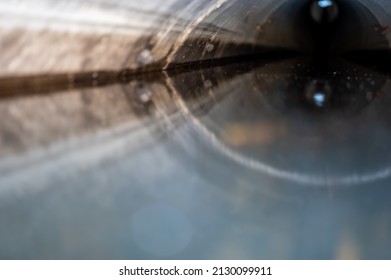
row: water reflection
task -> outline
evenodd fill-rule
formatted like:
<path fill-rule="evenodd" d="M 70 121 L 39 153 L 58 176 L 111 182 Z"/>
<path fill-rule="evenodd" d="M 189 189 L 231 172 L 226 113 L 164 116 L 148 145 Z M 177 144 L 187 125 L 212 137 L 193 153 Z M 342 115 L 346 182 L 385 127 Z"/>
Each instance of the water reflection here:
<path fill-rule="evenodd" d="M 204 115 L 196 112 L 200 106 L 187 95 L 206 94 L 203 89 L 199 90 L 194 85 L 197 81 L 195 73 L 180 74 L 172 78 L 172 82 L 178 107 L 197 132 L 228 160 L 252 170 L 297 183 L 313 186 L 345 186 L 366 183 L 386 178 L 390 175 L 390 155 L 386 146 L 373 143 L 387 143 L 390 139 L 387 122 L 388 117 L 381 112 L 386 98 L 374 99 L 386 86 L 387 76 L 343 61 L 336 61 L 325 69 L 314 68 L 305 60 L 294 60 L 264 65 L 221 84 L 207 94 L 218 100 Z M 231 73 L 228 69 L 213 68 L 216 73 L 205 73 L 209 77 Z M 204 85 L 201 76 L 197 84 Z"/>
<path fill-rule="evenodd" d="M 111 73 L 112 83 L 103 87 L 93 84 L 94 77 L 89 76 L 90 89 L 83 84 L 66 92 L 66 85 L 57 92 L 52 90 L 40 96 L 38 87 L 8 86 L 8 93 L 18 92 L 18 99 L 9 94 L 0 103 L 13 105 L 15 112 L 25 107 L 26 98 L 36 108 L 47 102 L 61 111 L 50 111 L 45 104 L 45 119 L 33 117 L 40 111 L 31 112 L 29 122 L 34 124 L 25 129 L 15 114 L 7 115 L 12 126 L 0 125 L 0 135 L 13 132 L 14 141 L 2 142 L 3 147 L 10 152 L 0 158 L 0 238 L 0 258 L 74 258 L 153 259 L 157 257 L 208 259 L 242 258 L 269 259 L 390 258 L 391 234 L 389 168 L 391 156 L 388 147 L 390 139 L 389 118 L 390 88 L 388 75 L 338 59 L 323 68 L 313 67 L 309 58 L 277 61 L 242 63 L 213 67 L 171 69 L 166 73 L 141 76 L 127 72 Z M 54 116 L 68 112 L 57 127 L 47 126 Z M 13 146 L 26 138 L 40 140 L 21 149 Z M 88 121 L 73 116 L 89 114 Z M 74 141 L 64 141 L 62 135 Z"/>
<path fill-rule="evenodd" d="M 306 94 L 307 100 L 308 98 L 309 103 L 314 105 L 317 107 L 325 107 L 329 100 L 331 96 L 332 91 L 328 82 L 320 82 L 315 80 L 315 81 L 310 82 L 308 86 L 307 87 Z"/>

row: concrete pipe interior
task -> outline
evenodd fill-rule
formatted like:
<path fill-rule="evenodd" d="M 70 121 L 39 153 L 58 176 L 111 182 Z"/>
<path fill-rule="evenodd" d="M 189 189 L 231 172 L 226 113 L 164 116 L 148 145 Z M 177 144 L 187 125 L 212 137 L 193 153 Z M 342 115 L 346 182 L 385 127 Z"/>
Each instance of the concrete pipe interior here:
<path fill-rule="evenodd" d="M 132 68 L 159 61 L 165 66 L 171 63 L 184 62 L 286 50 L 301 52 L 311 52 L 325 45 L 330 52 L 339 53 L 357 50 L 388 50 L 390 37 L 389 28 L 391 7 L 388 1 L 374 0 L 347 0 L 325 1 L 296 0 L 292 1 L 278 0 L 221 0 L 209 1 L 175 0 L 167 1 L 163 4 L 156 0 L 141 5 L 136 1 L 111 1 L 107 0 L 81 1 L 57 1 L 41 0 L 32 2 L 19 0 L 0 3 L 1 25 L 0 29 L 2 38 L 0 62 L 2 66 L 0 74 L 7 75 L 27 73 L 75 71 L 84 70 L 116 70 L 128 67 Z M 336 6 L 337 12 L 332 22 L 320 24 L 316 21 L 320 14 L 319 9 L 327 11 L 329 2 Z M 45 57 L 40 54 L 45 49 Z"/>
<path fill-rule="evenodd" d="M 0 259 L 292 259 L 391 259 L 391 153 L 389 147 L 391 140 L 391 105 L 390 46 L 391 2 L 387 0 L 202 0 L 0 0 L 0 173 Z"/>

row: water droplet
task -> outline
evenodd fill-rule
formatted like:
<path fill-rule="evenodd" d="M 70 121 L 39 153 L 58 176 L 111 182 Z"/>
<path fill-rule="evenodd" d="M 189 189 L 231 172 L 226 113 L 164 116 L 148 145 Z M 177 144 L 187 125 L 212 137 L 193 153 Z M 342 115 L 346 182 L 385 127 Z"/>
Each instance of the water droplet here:
<path fill-rule="evenodd" d="M 152 54 L 150 50 L 146 49 L 139 54 L 139 55 L 137 59 L 137 63 L 141 65 L 145 65 L 150 64 L 154 62 L 154 59 Z"/>
<path fill-rule="evenodd" d="M 141 102 L 146 103 L 147 103 L 152 100 L 151 99 L 153 95 L 152 91 L 148 88 L 144 87 L 140 87 L 136 89 L 136 93 L 138 96 Z"/>
<path fill-rule="evenodd" d="M 215 46 L 213 44 L 209 43 L 208 42 L 205 46 L 206 53 L 207 52 L 212 52 L 214 50 Z"/>

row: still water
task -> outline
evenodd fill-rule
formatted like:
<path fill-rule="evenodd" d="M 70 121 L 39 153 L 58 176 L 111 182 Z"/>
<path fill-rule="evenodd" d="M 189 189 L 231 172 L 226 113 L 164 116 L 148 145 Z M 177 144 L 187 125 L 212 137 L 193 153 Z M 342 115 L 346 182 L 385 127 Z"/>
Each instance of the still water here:
<path fill-rule="evenodd" d="M 65 259 L 302 259 L 391 259 L 391 151 L 389 147 L 391 136 L 390 118 L 391 90 L 388 73 L 336 58 L 326 65 L 314 67 L 309 57 L 219 65 L 174 69 L 164 73 L 136 74 L 130 71 L 82 73 L 47 76 L 22 77 L 1 80 L 0 114 L 9 121 L 0 124 L 1 151 L 0 156 L 0 258 Z M 44 118 L 39 110 L 23 110 L 44 107 Z"/>

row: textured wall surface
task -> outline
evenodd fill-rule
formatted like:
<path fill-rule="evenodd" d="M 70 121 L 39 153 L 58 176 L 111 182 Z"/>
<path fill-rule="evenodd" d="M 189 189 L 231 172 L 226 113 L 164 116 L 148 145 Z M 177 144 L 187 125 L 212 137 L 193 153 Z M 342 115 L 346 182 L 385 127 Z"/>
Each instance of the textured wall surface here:
<path fill-rule="evenodd" d="M 319 259 L 391 258 L 390 178 L 391 170 L 389 108 L 391 87 L 389 72 L 375 71 L 359 65 L 338 61 L 318 71 L 305 59 L 282 61 L 268 59 L 269 51 L 285 49 L 307 52 L 313 48 L 309 30 L 302 18 L 308 11 L 305 0 L 151 0 L 145 1 L 127 0 L 0 0 L 0 258 L 34 259 L 79 258 L 115 259 L 160 258 L 235 259 L 264 258 L 268 259 L 311 258 Z M 391 3 L 385 0 L 340 0 L 348 10 L 334 35 L 333 51 L 389 49 Z M 185 64 L 255 54 L 259 55 L 260 60 L 211 68 L 204 64 Z M 155 71 L 164 67 L 168 72 Z"/>
<path fill-rule="evenodd" d="M 303 51 L 312 49 L 305 28 L 299 22 L 300 12 L 308 1 L 302 0 L 291 1 L 251 0 L 220 0 L 206 1 L 176 0 L 164 1 L 152 0 L 139 6 L 138 0 L 122 1 L 98 0 L 82 1 L 14 0 L 0 2 L 0 60 L 1 66 L 0 75 L 87 70 L 116 70 L 126 67 L 136 67 L 141 64 L 165 60 L 166 64 L 173 61 L 190 61 L 204 58 L 229 56 L 251 52 L 251 48 L 243 48 L 243 45 L 294 49 Z M 390 9 L 389 2 L 377 0 L 361 0 L 359 1 L 343 1 L 350 9 L 340 31 L 339 38 L 343 38 L 338 49 L 355 48 L 362 49 L 386 47 L 379 37 L 389 37 Z"/>

